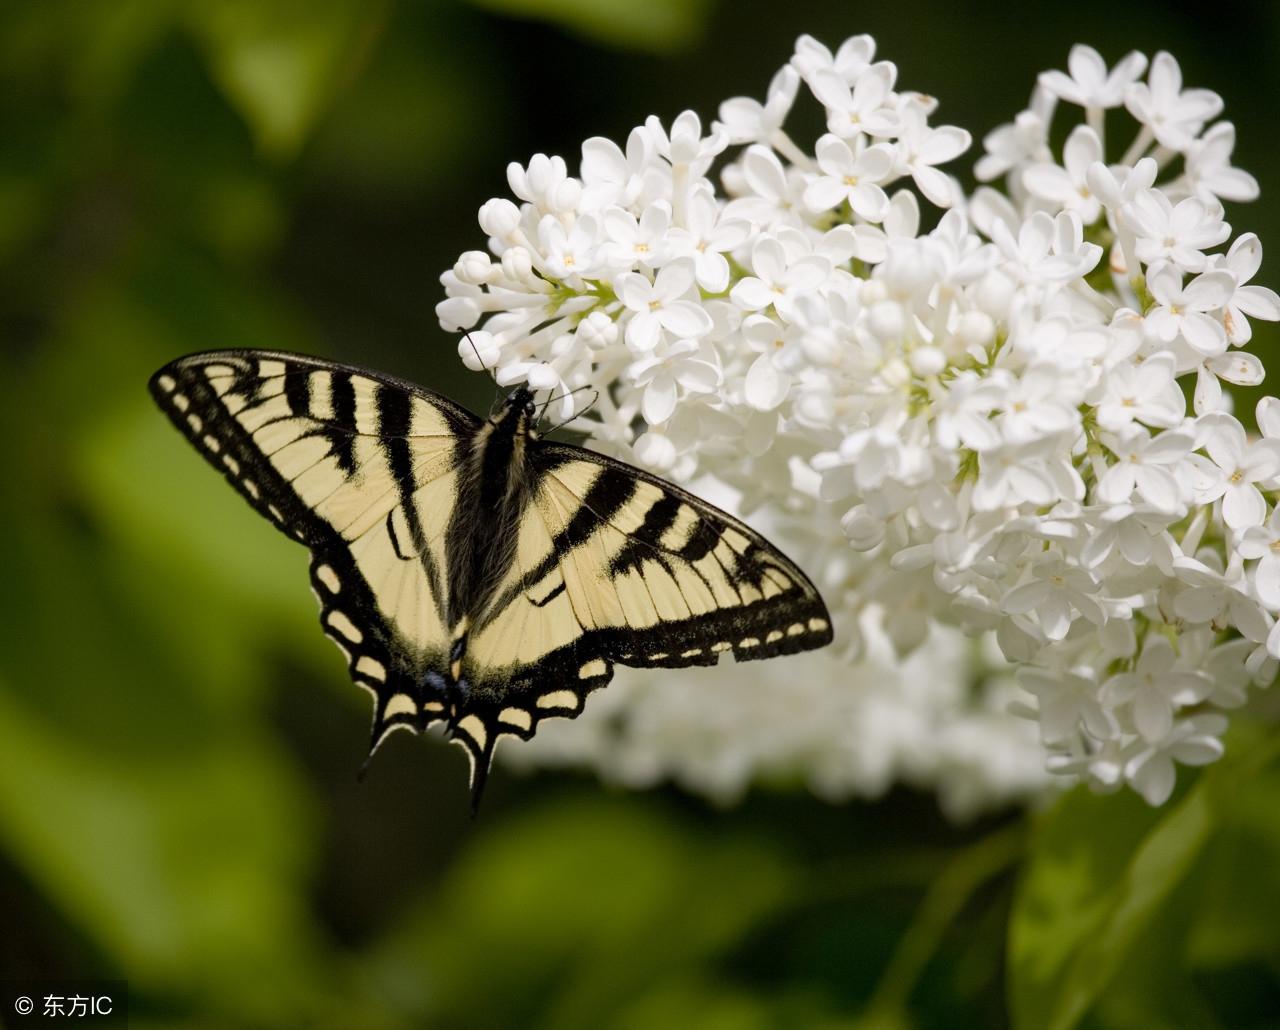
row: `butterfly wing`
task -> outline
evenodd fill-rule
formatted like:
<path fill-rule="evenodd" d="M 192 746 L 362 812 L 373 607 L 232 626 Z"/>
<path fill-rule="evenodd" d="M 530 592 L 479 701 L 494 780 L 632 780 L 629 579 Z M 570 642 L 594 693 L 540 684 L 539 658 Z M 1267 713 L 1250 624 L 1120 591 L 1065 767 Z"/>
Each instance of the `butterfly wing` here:
<path fill-rule="evenodd" d="M 521 521 L 514 565 L 471 631 L 462 672 L 472 687 L 467 719 L 459 720 L 459 739 L 471 751 L 476 769 L 486 769 L 497 736 L 508 733 L 528 740 L 544 717 L 576 717 L 589 693 L 611 680 L 614 664 L 670 668 L 715 664 L 725 651 L 744 661 L 822 647 L 833 639 L 829 614 L 818 592 L 803 572 L 758 533 L 714 506 L 646 472 L 579 447 L 539 443 L 529 454 L 531 498 Z"/>
<path fill-rule="evenodd" d="M 286 534 L 312 549 L 311 581 L 321 605 L 321 626 L 345 654 L 352 680 L 374 696 L 373 749 L 396 728 L 420 729 L 445 715 L 441 673 L 447 667 L 449 643 L 444 614 L 448 575 L 443 537 L 453 513 L 458 463 L 480 423 L 475 416 L 444 398 L 406 382 L 343 365 L 290 354 L 245 350 L 196 354 L 171 362 L 153 376 L 149 386 L 158 404 L 204 456 L 261 513 Z"/>

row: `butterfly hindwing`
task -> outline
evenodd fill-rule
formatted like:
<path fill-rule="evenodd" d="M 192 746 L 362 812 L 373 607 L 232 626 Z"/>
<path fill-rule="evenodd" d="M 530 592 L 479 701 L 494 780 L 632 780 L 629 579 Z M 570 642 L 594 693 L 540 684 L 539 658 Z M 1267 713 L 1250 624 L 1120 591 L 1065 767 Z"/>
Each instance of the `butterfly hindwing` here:
<path fill-rule="evenodd" d="M 345 653 L 352 680 L 374 696 L 373 747 L 395 728 L 421 729 L 444 716 L 445 706 L 431 678 L 446 666 L 449 641 L 442 612 L 447 572 L 442 537 L 451 513 L 458 456 L 480 421 L 463 409 L 414 385 L 332 363 L 272 352 L 244 351 L 192 355 L 168 364 L 151 379 L 152 394 L 177 427 L 261 514 L 312 549 L 311 581 L 321 605 L 321 627 Z"/>

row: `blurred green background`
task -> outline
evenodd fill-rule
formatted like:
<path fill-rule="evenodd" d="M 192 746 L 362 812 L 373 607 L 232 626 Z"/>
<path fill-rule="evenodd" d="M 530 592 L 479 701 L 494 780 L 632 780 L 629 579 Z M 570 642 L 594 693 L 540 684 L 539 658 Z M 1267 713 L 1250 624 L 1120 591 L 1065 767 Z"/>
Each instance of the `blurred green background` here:
<path fill-rule="evenodd" d="M 1280 248 L 1280 188 L 1275 99 L 1280 93 L 1280 12 L 1274 4 L 905 2 L 886 5 L 538 0 L 288 2 L 284 0 L 8 0 L 0 17 L 0 975 L 128 978 L 135 1027 L 823 1027 L 1274 1026 L 1280 1012 L 1280 780 L 1266 698 L 1237 718 L 1229 757 L 1153 812 L 1131 795 L 1068 794 L 1039 814 L 1012 812 L 965 828 L 947 825 L 930 797 L 898 790 L 878 803 L 831 807 L 779 784 L 724 812 L 670 790 L 630 795 L 569 774 L 516 778 L 498 768 L 478 822 L 469 822 L 461 752 L 394 735 L 362 784 L 354 779 L 367 745 L 367 704 L 318 630 L 302 552 L 250 513 L 151 407 L 146 377 L 172 356 L 209 347 L 268 346 L 328 355 L 425 381 L 483 409 L 492 397 L 487 380 L 464 375 L 434 316 L 439 274 L 464 250 L 484 246 L 473 213 L 487 197 L 506 194 L 505 164 L 544 150 L 576 163 L 580 141 L 693 107 L 707 120 L 728 95 L 760 95 L 802 31 L 828 42 L 871 31 L 907 87 L 942 97 L 938 118 L 982 135 L 1024 106 L 1037 70 L 1063 66 L 1072 41 L 1092 42 L 1112 62 L 1131 48 L 1174 51 L 1190 84 L 1217 89 L 1241 132 L 1235 160 L 1260 178 L 1263 202 L 1227 217 Z M 1259 331 L 1256 345 L 1274 362 L 1276 334 Z"/>

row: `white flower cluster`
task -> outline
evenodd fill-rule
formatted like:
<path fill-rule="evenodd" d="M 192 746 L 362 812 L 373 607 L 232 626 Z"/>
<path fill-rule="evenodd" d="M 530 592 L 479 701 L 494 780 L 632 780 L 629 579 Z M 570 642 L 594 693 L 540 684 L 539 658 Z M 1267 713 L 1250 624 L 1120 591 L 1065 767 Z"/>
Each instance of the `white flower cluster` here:
<path fill-rule="evenodd" d="M 731 491 L 739 510 L 766 520 L 769 535 L 812 573 L 839 624 L 841 656 L 805 666 L 824 683 L 797 691 L 785 717 L 758 692 L 715 691 L 721 709 L 741 702 L 760 720 L 756 735 L 731 720 L 741 738 L 806 735 L 788 720 L 820 722 L 829 736 L 797 745 L 784 758 L 826 793 L 874 790 L 852 754 L 884 743 L 852 732 L 844 713 L 869 677 L 855 668 L 871 624 L 904 656 L 933 640 L 932 676 L 955 678 L 936 624 L 993 634 L 1025 694 L 1014 710 L 1036 721 L 1043 764 L 1107 790 L 1127 783 L 1156 805 L 1171 794 L 1175 763 L 1204 764 L 1221 755 L 1226 710 L 1243 703 L 1247 684 L 1270 682 L 1280 657 L 1280 402 L 1268 397 L 1257 409 L 1260 440 L 1246 434 L 1220 384 L 1257 385 L 1264 368 L 1248 350 L 1251 318 L 1280 319 L 1280 297 L 1251 282 L 1262 254 L 1254 234 L 1232 235 L 1221 202 L 1256 198 L 1256 181 L 1230 164 L 1235 135 L 1216 93 L 1183 87 L 1175 59 L 1131 54 L 1110 70 L 1092 48 L 1075 46 L 1064 71 L 1042 73 L 1026 111 L 988 135 L 974 173 L 984 185 L 969 193 L 939 167 L 969 147 L 968 132 L 929 124 L 937 101 L 896 87 L 896 70 L 863 35 L 832 51 L 804 36 L 763 100 L 727 100 L 708 133 L 692 112 L 634 129 L 624 150 L 603 138 L 586 141 L 577 177 L 558 156 L 507 170 L 515 201 L 492 199 L 479 212 L 491 253 L 468 251 L 442 279 L 449 297 L 436 308 L 444 328 L 471 330 L 458 349 L 468 368 L 491 370 L 503 386 L 525 381 L 570 417 L 590 386 L 600 391 L 591 413 L 576 423 L 596 445 L 671 477 Z M 995 711 L 990 693 L 970 688 L 949 719 L 984 726 L 982 738 L 928 764 L 939 783 L 963 765 L 996 797 L 1041 787 L 1034 769 L 1010 785 L 1001 755 L 1024 744 L 1015 718 Z M 806 151 L 782 127 L 803 85 L 825 110 L 827 131 Z M 685 732 L 688 748 L 718 747 L 721 767 L 775 768 L 773 752 Z M 943 739 L 933 719 L 934 729 L 903 741 L 899 770 Z M 1078 116 L 1058 155 L 1049 142 L 1053 116 Z M 774 684 L 785 677 L 738 666 L 725 676 Z M 682 764 L 657 744 L 646 752 L 670 773 Z M 1133 138 L 1114 140 L 1124 119 Z"/>
<path fill-rule="evenodd" d="M 520 768 L 558 766 L 595 768 L 609 781 L 631 788 L 648 788 L 667 778 L 722 805 L 737 801 L 754 782 L 787 785 L 802 782 L 817 796 L 836 803 L 854 797 L 878 798 L 897 783 L 936 792 L 942 811 L 957 821 L 1036 795 L 1050 785 L 1034 724 L 1006 714 L 1021 691 L 997 655 L 983 656 L 957 629 L 934 629 L 928 644 L 901 658 L 871 618 L 867 618 L 865 652 L 853 666 L 820 651 L 741 666 L 726 661 L 691 678 L 645 670 L 619 669 L 614 684 L 594 695 L 577 721 L 547 721 L 532 742 L 500 752 L 507 764 Z M 993 670 L 974 695 L 975 659 L 980 668 Z"/>

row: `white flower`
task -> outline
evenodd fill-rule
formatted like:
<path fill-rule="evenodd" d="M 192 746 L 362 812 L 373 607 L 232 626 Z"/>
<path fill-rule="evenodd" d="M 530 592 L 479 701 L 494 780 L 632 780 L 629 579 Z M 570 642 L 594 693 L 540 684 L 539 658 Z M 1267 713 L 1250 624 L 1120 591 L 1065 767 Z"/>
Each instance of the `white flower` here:
<path fill-rule="evenodd" d="M 851 37 L 845 40 L 833 55 L 830 49 L 812 36 L 804 34 L 797 39 L 795 51 L 790 63 L 803 75 L 809 77 L 818 70 L 833 70 L 842 76 L 851 85 L 874 58 L 876 47 L 874 38 L 866 34 Z"/>
<path fill-rule="evenodd" d="M 1229 528 L 1239 530 L 1261 524 L 1266 517 L 1267 505 L 1257 484 L 1273 479 L 1280 474 L 1280 441 L 1260 440 L 1249 444 L 1242 426 L 1229 415 L 1215 414 L 1202 417 L 1198 424 L 1199 439 L 1218 472 L 1212 482 L 1201 488 L 1198 499 L 1204 504 L 1222 497 L 1222 518 Z"/>
<path fill-rule="evenodd" d="M 1113 366 L 1102 380 L 1101 396 L 1097 399 L 1096 422 L 1102 429 L 1114 432 L 1125 429 L 1135 420 L 1152 427 L 1167 428 L 1177 425 L 1185 415 L 1185 402 L 1176 381 L 1175 359 L 1168 352 L 1160 352 L 1138 363 L 1120 362 Z"/>
<path fill-rule="evenodd" d="M 636 265 L 646 268 L 655 268 L 668 260 L 667 234 L 671 220 L 671 208 L 665 201 L 658 201 L 646 207 L 639 219 L 626 210 L 616 206 L 606 208 L 602 215 L 603 231 L 607 240 L 599 248 L 600 258 L 612 268 L 620 270 L 629 269 Z"/>
<path fill-rule="evenodd" d="M 778 407 L 786 397 L 792 382 L 791 370 L 797 369 L 801 363 L 793 355 L 803 356 L 803 338 L 806 332 L 801 325 L 783 326 L 771 318 L 761 315 L 750 315 L 743 321 L 742 330 L 745 343 L 758 354 L 748 370 L 744 383 L 744 396 L 751 406 L 761 411 L 771 411 Z"/>
<path fill-rule="evenodd" d="M 566 279 L 572 275 L 589 278 L 594 275 L 596 268 L 596 253 L 597 229 L 595 219 L 587 215 L 576 219 L 569 230 L 554 216 L 546 215 L 539 224 L 538 235 L 543 268 L 555 278 Z"/>
<path fill-rule="evenodd" d="M 1041 734 L 1046 743 L 1059 744 L 1071 742 L 1082 727 L 1096 740 L 1111 739 L 1119 734 L 1119 725 L 1111 710 L 1100 703 L 1098 682 L 1083 669 L 1039 668 L 1027 665 L 1018 671 L 1018 684 L 1036 697 Z"/>
<path fill-rule="evenodd" d="M 1229 351 L 1225 353 L 1205 358 L 1197 368 L 1197 382 L 1194 394 L 1193 406 L 1197 415 L 1226 410 L 1227 406 L 1219 379 L 1238 386 L 1256 386 L 1262 382 L 1265 374 L 1260 358 L 1253 354 L 1239 351 Z"/>
<path fill-rule="evenodd" d="M 737 97 L 723 102 L 719 109 L 720 123 L 731 144 L 753 143 L 768 144 L 785 120 L 795 100 L 800 80 L 799 74 L 789 65 L 785 65 L 774 75 L 767 92 L 766 101 L 763 105 L 751 98 Z"/>
<path fill-rule="evenodd" d="M 1100 163 L 1091 166 L 1087 172 L 1088 185 L 1106 208 L 1116 212 L 1153 186 L 1159 173 L 1159 166 L 1154 159 L 1147 157 L 1139 160 L 1131 167 L 1110 168 Z"/>
<path fill-rule="evenodd" d="M 898 133 L 899 119 L 892 105 L 892 90 L 897 70 L 890 62 L 881 62 L 866 68 L 857 74 L 851 88 L 845 77 L 835 68 L 818 70 L 809 75 L 808 80 L 811 90 L 828 111 L 827 125 L 829 132 L 843 139 L 852 139 L 864 134 L 876 137 L 887 137 Z"/>
<path fill-rule="evenodd" d="M 694 275 L 691 262 L 675 261 L 662 267 L 652 282 L 641 273 L 625 273 L 617 278 L 615 287 L 619 300 L 633 313 L 626 325 L 625 338 L 628 346 L 638 351 L 652 351 L 657 345 L 664 330 L 678 337 L 697 338 L 711 332 L 713 324 L 707 312 L 692 300 L 686 299 L 694 288 Z"/>
<path fill-rule="evenodd" d="M 1038 508 L 1051 504 L 1058 496 L 1055 484 L 1044 459 L 1054 450 L 1053 440 L 1046 438 L 1029 444 L 1023 442 L 1007 443 L 979 454 L 979 475 L 973 491 L 972 502 L 976 510 L 988 511 L 1028 504 Z"/>
<path fill-rule="evenodd" d="M 637 387 L 643 389 L 641 409 L 645 419 L 652 427 L 666 422 L 675 413 L 680 387 L 687 392 L 707 394 L 715 390 L 722 377 L 716 363 L 692 340 L 684 340 L 659 347 L 657 352 L 641 358 L 629 368 L 628 375 Z"/>
<path fill-rule="evenodd" d="M 1002 221 L 995 224 L 992 238 L 1021 281 L 1046 286 L 1082 276 L 1095 266 L 1101 254 L 1101 248 L 1095 244 L 1083 242 L 1083 230 L 1079 217 L 1067 211 L 1054 218 L 1043 212 L 1035 212 L 1023 223 L 1016 237 Z"/>
<path fill-rule="evenodd" d="M 935 166 L 952 160 L 969 148 L 971 137 L 967 131 L 951 126 L 934 128 L 927 125 L 925 110 L 919 103 L 912 102 L 905 105 L 900 112 L 901 123 L 898 144 L 899 160 L 926 198 L 940 207 L 949 207 L 955 198 L 951 180 Z"/>
<path fill-rule="evenodd" d="M 1189 197 L 1174 204 L 1161 190 L 1147 189 L 1140 192 L 1121 209 L 1121 217 L 1125 224 L 1137 237 L 1136 256 L 1147 265 L 1168 260 L 1185 272 L 1199 272 L 1208 264 L 1204 251 L 1223 242 L 1230 234 L 1230 227 L 1222 220 L 1220 207 L 1211 207 L 1196 197 Z"/>
<path fill-rule="evenodd" d="M 676 169 L 689 176 L 702 176 L 718 154 L 723 151 L 728 142 L 727 134 L 722 127 L 713 126 L 711 136 L 702 137 L 700 118 L 693 111 L 684 111 L 674 120 L 669 135 L 656 115 L 646 119 L 645 126 L 656 152 L 668 161 Z"/>
<path fill-rule="evenodd" d="M 1104 612 L 1093 595 L 1099 588 L 1086 570 L 1071 566 L 1058 557 L 1047 557 L 1037 562 L 1032 569 L 1033 579 L 1008 591 L 1001 604 L 1007 613 L 1017 615 L 1034 611 L 1045 635 L 1052 641 L 1064 639 L 1077 613 L 1097 625 L 1101 625 L 1105 620 Z"/>
<path fill-rule="evenodd" d="M 1261 266 L 1262 246 L 1256 234 L 1244 233 L 1233 242 L 1226 255 L 1218 258 L 1217 267 L 1230 272 L 1236 285 L 1230 299 L 1225 302 L 1223 319 L 1228 339 L 1232 345 L 1241 346 L 1251 340 L 1252 330 L 1248 317 L 1271 321 L 1280 321 L 1280 296 L 1270 288 L 1258 285 L 1248 285 Z"/>
<path fill-rule="evenodd" d="M 1117 457 L 1115 464 L 1109 466 L 1097 485 L 1097 498 L 1107 504 L 1124 504 L 1136 493 L 1145 502 L 1160 511 L 1176 511 L 1181 504 L 1182 492 L 1175 471 L 1190 453 L 1196 441 L 1188 434 L 1170 429 L 1153 437 L 1140 427 L 1134 426 L 1125 432 L 1114 434 L 1102 434 L 1102 441 Z"/>
<path fill-rule="evenodd" d="M 1102 145 L 1095 131 L 1090 126 L 1077 126 L 1069 136 L 1064 147 L 1062 166 L 1047 161 L 1028 165 L 1023 172 L 1023 184 L 1031 194 L 1053 205 L 1055 209 L 1075 212 L 1086 226 L 1096 221 L 1101 212 L 1101 204 L 1092 193 L 1087 180 L 1087 172 L 1094 163 L 1101 161 L 1103 156 Z"/>
<path fill-rule="evenodd" d="M 492 333 L 476 330 L 463 335 L 458 342 L 458 353 L 465 366 L 472 371 L 483 371 L 495 368 L 500 358 L 501 350 Z"/>
<path fill-rule="evenodd" d="M 756 145 L 747 148 L 739 161 L 738 174 L 742 180 L 740 194 L 726 205 L 723 217 L 745 220 L 754 224 L 758 230 L 769 230 L 780 224 L 792 224 L 796 222 L 795 210 L 802 207 L 801 198 L 805 185 L 805 175 L 797 169 L 784 168 L 776 153 L 762 146 Z M 731 169 L 726 169 L 726 179 L 731 178 Z"/>
<path fill-rule="evenodd" d="M 576 336 L 589 348 L 595 351 L 603 351 L 616 343 L 618 336 L 618 325 L 602 311 L 594 311 L 580 322 L 575 332 Z"/>
<path fill-rule="evenodd" d="M 1247 560 L 1258 560 L 1253 572 L 1253 585 L 1259 600 L 1271 610 L 1280 610 L 1280 508 L 1274 508 L 1264 524 L 1247 527 L 1237 545 L 1237 552 Z"/>
<path fill-rule="evenodd" d="M 1122 503 L 1105 506 L 1096 511 L 1097 524 L 1088 526 L 1079 557 L 1082 564 L 1090 570 L 1097 569 L 1113 555 L 1117 554 L 1132 567 L 1142 569 L 1153 565 L 1166 576 L 1173 576 L 1173 560 L 1179 555 L 1177 547 L 1166 528 L 1178 519 L 1180 512 L 1163 511 L 1151 506 L 1136 507 Z"/>
<path fill-rule="evenodd" d="M 1251 174 L 1230 165 L 1230 160 L 1235 144 L 1235 128 L 1230 122 L 1221 122 L 1214 125 L 1200 138 L 1190 143 L 1186 155 L 1186 176 L 1196 194 L 1206 201 L 1221 199 L 1239 202 L 1255 200 L 1260 193 L 1257 181 Z"/>
<path fill-rule="evenodd" d="M 1192 623 L 1211 624 L 1215 629 L 1233 625 L 1244 637 L 1257 643 L 1266 641 L 1272 626 L 1266 614 L 1249 594 L 1242 567 L 1236 562 L 1225 574 L 1195 559 L 1183 556 L 1174 561 L 1175 573 L 1187 586 L 1175 595 L 1174 610 L 1177 616 Z"/>
<path fill-rule="evenodd" d="M 630 207 L 644 191 L 646 174 L 652 160 L 652 147 L 649 134 L 637 126 L 628 136 L 625 154 L 613 141 L 600 137 L 594 137 L 583 142 L 580 173 L 583 186 L 581 201 L 583 210 L 590 212 L 599 211 L 611 205 Z"/>
<path fill-rule="evenodd" d="M 766 236 L 758 238 L 751 250 L 750 265 L 755 275 L 744 277 L 731 290 L 731 300 L 746 311 L 757 311 L 774 306 L 785 319 L 791 314 L 796 298 L 803 293 L 817 288 L 826 278 L 830 271 L 830 262 L 818 255 L 807 255 L 790 262 L 782 243 L 777 238 Z"/>
<path fill-rule="evenodd" d="M 1014 443 L 1030 441 L 1074 430 L 1080 424 L 1077 408 L 1079 397 L 1061 367 L 1049 362 L 1032 364 L 1018 379 L 1011 382 L 999 406 L 1004 410 L 998 422 L 1006 440 Z"/>
<path fill-rule="evenodd" d="M 1129 53 L 1109 72 L 1101 55 L 1092 47 L 1077 43 L 1071 49 L 1068 59 L 1069 75 L 1057 70 L 1041 72 L 1037 80 L 1043 88 L 1065 101 L 1087 108 L 1107 109 L 1117 107 L 1124 103 L 1127 88 L 1146 71 L 1147 61 L 1145 56 L 1135 51 Z"/>
<path fill-rule="evenodd" d="M 804 202 L 810 211 L 819 212 L 832 209 L 847 201 L 855 215 L 868 221 L 879 222 L 887 214 L 889 199 L 879 184 L 888 176 L 893 160 L 892 150 L 883 146 L 870 146 L 855 154 L 844 140 L 834 136 L 825 136 L 816 143 L 817 164 L 822 173 L 810 182 L 804 193 Z"/>
<path fill-rule="evenodd" d="M 541 212 L 553 213 L 572 210 L 579 199 L 581 188 L 580 183 L 568 175 L 567 165 L 562 157 L 537 154 L 531 160 L 527 168 L 513 162 L 507 166 L 507 179 L 512 192 L 523 200 L 530 202 Z"/>
<path fill-rule="evenodd" d="M 989 182 L 1003 175 L 1013 168 L 1026 166 L 1036 162 L 1051 162 L 1053 156 L 1048 144 L 1048 129 L 1056 99 L 1052 93 L 1038 86 L 1028 108 L 1017 115 L 1013 122 L 999 126 L 983 138 L 984 155 L 975 166 L 975 176 L 981 182 Z"/>
<path fill-rule="evenodd" d="M 1154 634 L 1149 636 L 1133 671 L 1116 674 L 1104 684 L 1103 689 L 1109 701 L 1132 704 L 1134 724 L 1143 738 L 1152 743 L 1163 740 L 1173 728 L 1174 717 L 1179 708 L 1197 703 L 1205 698 L 1212 688 L 1212 681 L 1201 672 L 1177 667 L 1177 656 L 1168 639 Z"/>
<path fill-rule="evenodd" d="M 888 208 L 880 225 L 858 224 L 852 228 L 855 248 L 852 256 L 871 265 L 885 261 L 890 241 L 915 239 L 919 228 L 919 206 L 914 194 L 904 188 L 895 193 L 890 199 Z"/>
<path fill-rule="evenodd" d="M 1220 737 L 1227 727 L 1227 720 L 1220 715 L 1203 714 L 1178 722 L 1163 741 L 1143 748 L 1125 764 L 1124 773 L 1142 797 L 1153 806 L 1163 804 L 1171 795 L 1176 779 L 1174 762 L 1194 766 L 1207 764 L 1220 758 L 1224 752 Z"/>
<path fill-rule="evenodd" d="M 946 395 L 938 405 L 936 431 L 939 442 L 949 448 L 965 447 L 980 452 L 1000 446 L 1002 439 L 998 426 L 989 416 L 1004 402 L 1008 384 L 1002 379 L 983 379 L 974 374 L 960 373 L 952 383 Z"/>
<path fill-rule="evenodd" d="M 667 234 L 666 241 L 672 257 L 686 257 L 692 261 L 698 285 L 709 293 L 716 294 L 725 292 L 729 285 L 730 271 L 725 254 L 736 249 L 748 238 L 751 228 L 748 222 L 722 217 L 722 210 L 711 191 L 699 188 L 692 195 L 687 206 L 684 226 L 671 229 Z"/>
<path fill-rule="evenodd" d="M 1126 87 L 1124 102 L 1130 113 L 1150 131 L 1161 145 L 1176 150 L 1185 149 L 1197 135 L 1204 124 L 1222 111 L 1222 100 L 1217 94 L 1207 89 L 1182 90 L 1182 74 L 1176 59 L 1166 52 L 1159 52 L 1153 60 L 1147 83 L 1133 82 Z"/>
<path fill-rule="evenodd" d="M 1217 270 L 1200 274 L 1183 286 L 1181 273 L 1170 263 L 1161 263 L 1148 271 L 1147 287 L 1157 304 L 1146 314 L 1145 327 L 1148 336 L 1162 345 L 1168 345 L 1177 340 L 1184 342 L 1199 356 L 1214 356 L 1226 351 L 1227 341 L 1223 324 L 1209 313 L 1222 309 L 1234 295 L 1236 283 L 1230 273 Z"/>

